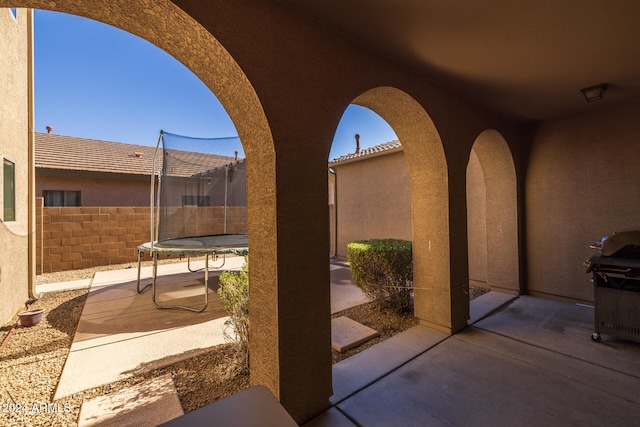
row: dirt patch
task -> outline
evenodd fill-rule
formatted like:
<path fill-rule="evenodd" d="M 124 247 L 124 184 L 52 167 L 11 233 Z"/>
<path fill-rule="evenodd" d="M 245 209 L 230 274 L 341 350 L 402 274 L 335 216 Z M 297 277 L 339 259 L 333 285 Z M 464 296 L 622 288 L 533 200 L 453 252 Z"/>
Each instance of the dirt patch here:
<path fill-rule="evenodd" d="M 337 363 L 397 334 L 406 330 L 418 324 L 418 319 L 413 316 L 413 313 L 404 313 L 400 314 L 389 310 L 380 309 L 376 304 L 371 302 L 344 310 L 333 315 L 332 318 L 336 318 L 340 316 L 345 316 L 377 331 L 380 335 L 351 349 L 341 353 L 335 350 L 332 350 L 333 363 Z"/>

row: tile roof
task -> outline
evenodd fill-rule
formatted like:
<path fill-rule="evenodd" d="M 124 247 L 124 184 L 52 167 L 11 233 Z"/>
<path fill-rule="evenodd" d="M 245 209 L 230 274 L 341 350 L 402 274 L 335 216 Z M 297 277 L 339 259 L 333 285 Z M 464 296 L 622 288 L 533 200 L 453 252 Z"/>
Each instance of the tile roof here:
<path fill-rule="evenodd" d="M 386 154 L 402 150 L 401 144 L 397 139 L 383 144 L 360 150 L 359 153 L 350 153 L 342 156 L 330 161 L 329 165 L 332 166 L 342 163 L 346 163 Z"/>
<path fill-rule="evenodd" d="M 49 133 L 43 133 L 35 132 L 35 169 L 45 169 L 75 171 L 111 173 L 134 175 L 150 175 L 153 167 L 153 160 L 155 152 L 155 146 L 146 146 L 82 138 Z M 231 157 L 206 154 L 175 150 L 170 150 L 175 158 L 182 160 L 184 165 L 202 163 L 202 156 L 206 156 L 208 166 L 213 168 L 230 162 Z M 181 175 L 188 176 L 191 172 L 190 167 L 185 165 L 185 169 Z M 162 166 L 162 160 L 155 166 L 159 170 Z"/>

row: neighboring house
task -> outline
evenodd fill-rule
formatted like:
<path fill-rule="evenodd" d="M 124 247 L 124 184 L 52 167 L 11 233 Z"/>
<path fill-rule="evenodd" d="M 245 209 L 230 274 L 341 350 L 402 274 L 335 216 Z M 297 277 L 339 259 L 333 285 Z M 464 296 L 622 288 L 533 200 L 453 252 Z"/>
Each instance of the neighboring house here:
<path fill-rule="evenodd" d="M 30 263 L 32 247 L 30 238 L 33 211 L 31 202 L 30 173 L 32 165 L 29 157 L 30 137 L 29 133 L 33 123 L 33 91 L 32 46 L 29 36 L 32 31 L 32 11 L 28 9 L 0 8 L 0 136 L 0 156 L 2 164 L 2 174 L 0 174 L 0 203 L 3 207 L 0 216 L 0 324 L 10 319 L 32 294 L 35 278 L 35 271 Z"/>
<path fill-rule="evenodd" d="M 44 197 L 44 206 L 150 206 L 150 179 L 155 147 L 118 143 L 46 133 L 35 133 L 36 197 Z"/>
<path fill-rule="evenodd" d="M 384 238 L 412 239 L 410 173 L 401 144 L 396 140 L 348 154 L 330 161 L 329 186 L 330 229 L 331 240 L 330 255 L 339 259 L 345 259 L 347 255 L 347 246 L 351 241 L 363 239 Z M 482 169 L 473 149 L 467 170 L 467 228 L 469 247 L 469 283 L 479 286 L 490 286 L 487 276 L 486 191 Z"/>
<path fill-rule="evenodd" d="M 132 206 L 149 206 L 151 174 L 156 146 L 136 145 L 53 134 L 50 127 L 50 133 L 35 133 L 36 191 L 36 196 L 44 198 L 44 206 L 96 206 L 109 207 Z M 226 164 L 235 159 L 226 156 L 206 155 L 212 167 Z M 183 204 L 203 204 L 202 198 L 191 200 L 188 195 L 184 195 Z M 246 205 L 246 190 L 231 204 Z M 186 159 L 195 153 L 174 151 Z M 160 170 L 162 166 L 161 155 L 156 165 L 156 170 Z M 219 200 L 211 198 L 208 202 L 221 204 Z M 201 162 L 203 154 L 195 154 Z"/>
<path fill-rule="evenodd" d="M 35 271 L 42 273 L 135 261 L 139 245 L 151 239 L 151 225 L 155 218 L 151 215 L 151 170 L 163 171 L 163 157 L 172 159 L 161 179 L 161 211 L 165 226 L 175 232 L 189 235 L 195 225 L 200 233 L 247 232 L 245 159 L 237 160 L 233 157 L 167 148 L 162 148 L 154 166 L 155 147 L 104 141 L 53 134 L 48 126 L 49 133 L 35 133 L 35 152 L 36 196 L 42 198 L 43 209 L 37 209 Z M 206 218 L 206 221 L 191 221 L 194 216 Z"/>
<path fill-rule="evenodd" d="M 342 156 L 329 162 L 329 167 L 334 176 L 329 179 L 335 183 L 328 193 L 334 197 L 330 220 L 332 232 L 331 239 L 331 255 L 344 259 L 347 255 L 347 244 L 354 240 L 378 238 L 394 238 L 411 240 L 411 191 L 409 171 L 401 143 L 396 140 Z"/>

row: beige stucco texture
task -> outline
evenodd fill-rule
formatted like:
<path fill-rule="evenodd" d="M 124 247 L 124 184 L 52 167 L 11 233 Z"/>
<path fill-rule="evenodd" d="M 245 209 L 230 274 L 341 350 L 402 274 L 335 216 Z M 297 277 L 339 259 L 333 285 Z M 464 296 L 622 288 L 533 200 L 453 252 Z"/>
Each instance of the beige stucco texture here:
<path fill-rule="evenodd" d="M 486 219 L 486 188 L 484 176 L 481 165 L 475 150 L 472 150 L 470 155 L 469 162 L 467 169 L 467 219 L 469 255 L 469 276 L 470 284 L 478 286 L 488 287 L 487 262 Z"/>
<path fill-rule="evenodd" d="M 398 151 L 390 154 L 334 166 L 336 178 L 336 192 L 338 196 L 336 205 L 337 225 L 337 257 L 347 258 L 347 244 L 355 240 L 382 238 L 394 238 L 411 240 L 411 192 L 409 172 L 403 151 Z"/>
<path fill-rule="evenodd" d="M 479 135 L 474 144 L 472 153 L 476 155 L 484 178 L 484 211 L 486 242 L 486 258 L 487 282 L 492 289 L 516 293 L 520 292 L 519 257 L 517 184 L 515 168 L 512 155 L 508 145 L 502 136 L 494 130 L 486 130 Z M 475 252 L 469 251 L 469 257 L 475 256 Z M 467 207 L 471 208 L 471 201 L 467 200 Z M 468 214 L 468 223 L 473 220 Z"/>
<path fill-rule="evenodd" d="M 527 288 L 532 294 L 561 296 L 577 300 L 593 301 L 593 289 L 582 263 L 595 252 L 588 247 L 603 236 L 622 231 L 640 229 L 640 156 L 638 150 L 640 103 L 634 102 L 627 105 L 593 114 L 584 114 L 546 122 L 540 126 L 534 140 L 526 182 L 528 275 Z"/>
<path fill-rule="evenodd" d="M 150 201 L 150 177 L 133 177 L 120 178 L 115 174 L 100 176 L 99 178 L 83 176 L 79 174 L 75 176 L 50 176 L 43 174 L 38 174 L 36 185 L 36 197 L 43 197 L 43 190 L 52 190 L 67 189 L 81 192 L 81 206 L 101 206 L 105 207 L 132 206 L 149 207 Z"/>
<path fill-rule="evenodd" d="M 9 220 L 5 217 L 4 208 L 0 215 L 0 302 L 0 321 L 3 323 L 10 318 L 22 307 L 29 296 L 29 198 L 30 174 L 29 147 L 29 90 L 30 72 L 29 51 L 30 13 L 25 10 L 17 10 L 17 20 L 8 9 L 0 9 L 0 87 L 2 91 L 2 102 L 0 102 L 0 157 L 3 164 L 6 159 L 15 166 L 15 220 Z M 0 206 L 4 207 L 3 192 L 3 178 L 0 173 Z"/>

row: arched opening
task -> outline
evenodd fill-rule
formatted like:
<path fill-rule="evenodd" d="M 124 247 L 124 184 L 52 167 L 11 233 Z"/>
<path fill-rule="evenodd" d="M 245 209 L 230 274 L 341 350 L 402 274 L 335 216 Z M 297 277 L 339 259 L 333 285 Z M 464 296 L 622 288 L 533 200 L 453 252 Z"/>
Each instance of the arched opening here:
<path fill-rule="evenodd" d="M 515 168 L 510 150 L 504 138 L 495 130 L 486 130 L 479 135 L 472 148 L 467 169 L 467 217 L 469 248 L 469 279 L 471 284 L 495 290 L 514 293 L 519 292 L 519 264 L 517 222 L 517 189 Z"/>
<path fill-rule="evenodd" d="M 486 227 L 486 186 L 483 171 L 474 148 L 470 154 L 466 175 L 467 219 L 468 249 L 469 277 L 469 282 L 470 286 L 476 286 L 487 289 L 489 288 L 487 276 L 487 250 Z"/>
<path fill-rule="evenodd" d="M 344 112 L 335 134 L 329 158 L 330 175 L 329 199 L 331 243 L 330 255 L 338 260 L 345 260 L 347 256 L 347 246 L 351 241 L 378 238 L 386 238 L 411 239 L 411 194 L 409 172 L 401 144 L 391 126 L 375 112 L 365 107 L 351 104 Z"/>
<path fill-rule="evenodd" d="M 368 91 L 357 97 L 352 103 L 364 106 L 374 111 L 387 121 L 394 130 L 402 144 L 410 172 L 411 197 L 412 236 L 414 271 L 414 312 L 423 324 L 448 332 L 453 332 L 466 326 L 466 314 L 459 319 L 453 319 L 451 299 L 450 267 L 448 170 L 441 140 L 433 122 L 422 106 L 414 99 L 403 91 L 390 87 L 379 87 Z"/>
<path fill-rule="evenodd" d="M 34 69 L 36 172 L 36 197 L 44 197 L 44 206 L 149 207 L 149 177 L 154 149 L 160 131 L 197 138 L 223 138 L 209 144 L 209 150 L 233 160 L 235 149 L 238 158 L 245 159 L 244 151 L 232 121 L 214 94 L 189 70 L 173 57 L 145 40 L 109 25 L 78 16 L 38 9 L 34 11 Z M 106 263 L 127 262 L 124 255 L 118 258 L 109 255 L 104 248 L 100 256 L 90 256 L 78 245 L 72 251 L 82 258 L 72 263 L 71 268 L 92 267 Z M 49 272 L 70 267 L 59 263 L 46 247 L 39 250 L 38 272 Z M 128 157 L 117 155 L 126 148 L 139 155 L 137 163 L 131 164 Z M 195 142 L 187 144 L 186 139 L 181 148 L 190 151 L 204 150 L 203 146 Z M 42 238 L 37 242 L 42 247 Z"/>
<path fill-rule="evenodd" d="M 34 11 L 34 61 L 35 131 L 101 140 L 153 146 L 157 140 L 159 130 L 182 135 L 206 138 L 235 136 L 237 132 L 233 123 L 214 93 L 186 67 L 166 52 L 143 39 L 107 24 L 74 15 L 38 9 Z"/>
<path fill-rule="evenodd" d="M 373 344 L 384 340 L 416 324 L 412 310 L 401 310 L 382 305 L 376 299 L 376 292 L 359 288 L 354 279 L 352 262 L 349 258 L 348 244 L 357 240 L 392 239 L 411 240 L 411 187 L 408 165 L 400 142 L 392 127 L 375 112 L 363 106 L 350 104 L 344 112 L 334 136 L 329 158 L 329 198 L 331 303 L 333 363 L 336 363 Z M 354 330 L 353 334 L 345 335 L 342 330 Z"/>
<path fill-rule="evenodd" d="M 252 384 L 265 384 L 276 396 L 280 397 L 280 372 L 271 368 L 278 352 L 277 340 L 273 340 L 273 332 L 278 330 L 278 317 L 271 314 L 278 311 L 278 299 L 262 289 L 277 289 L 277 235 L 273 231 L 276 227 L 276 201 L 273 196 L 276 192 L 274 144 L 269 125 L 258 97 L 250 82 L 232 57 L 210 32 L 172 2 L 163 0 L 153 2 L 121 0 L 97 3 L 89 0 L 68 2 L 64 1 L 54 3 L 36 0 L 2 0 L 0 6 L 41 9 L 63 12 L 103 22 L 143 38 L 173 56 L 188 68 L 216 95 L 236 126 L 238 134 L 243 143 L 247 161 L 248 232 L 251 236 L 252 268 L 250 274 L 252 283 L 258 284 L 250 291 L 257 296 L 251 299 L 254 330 L 252 337 Z M 33 193 L 29 199 L 34 200 Z"/>

